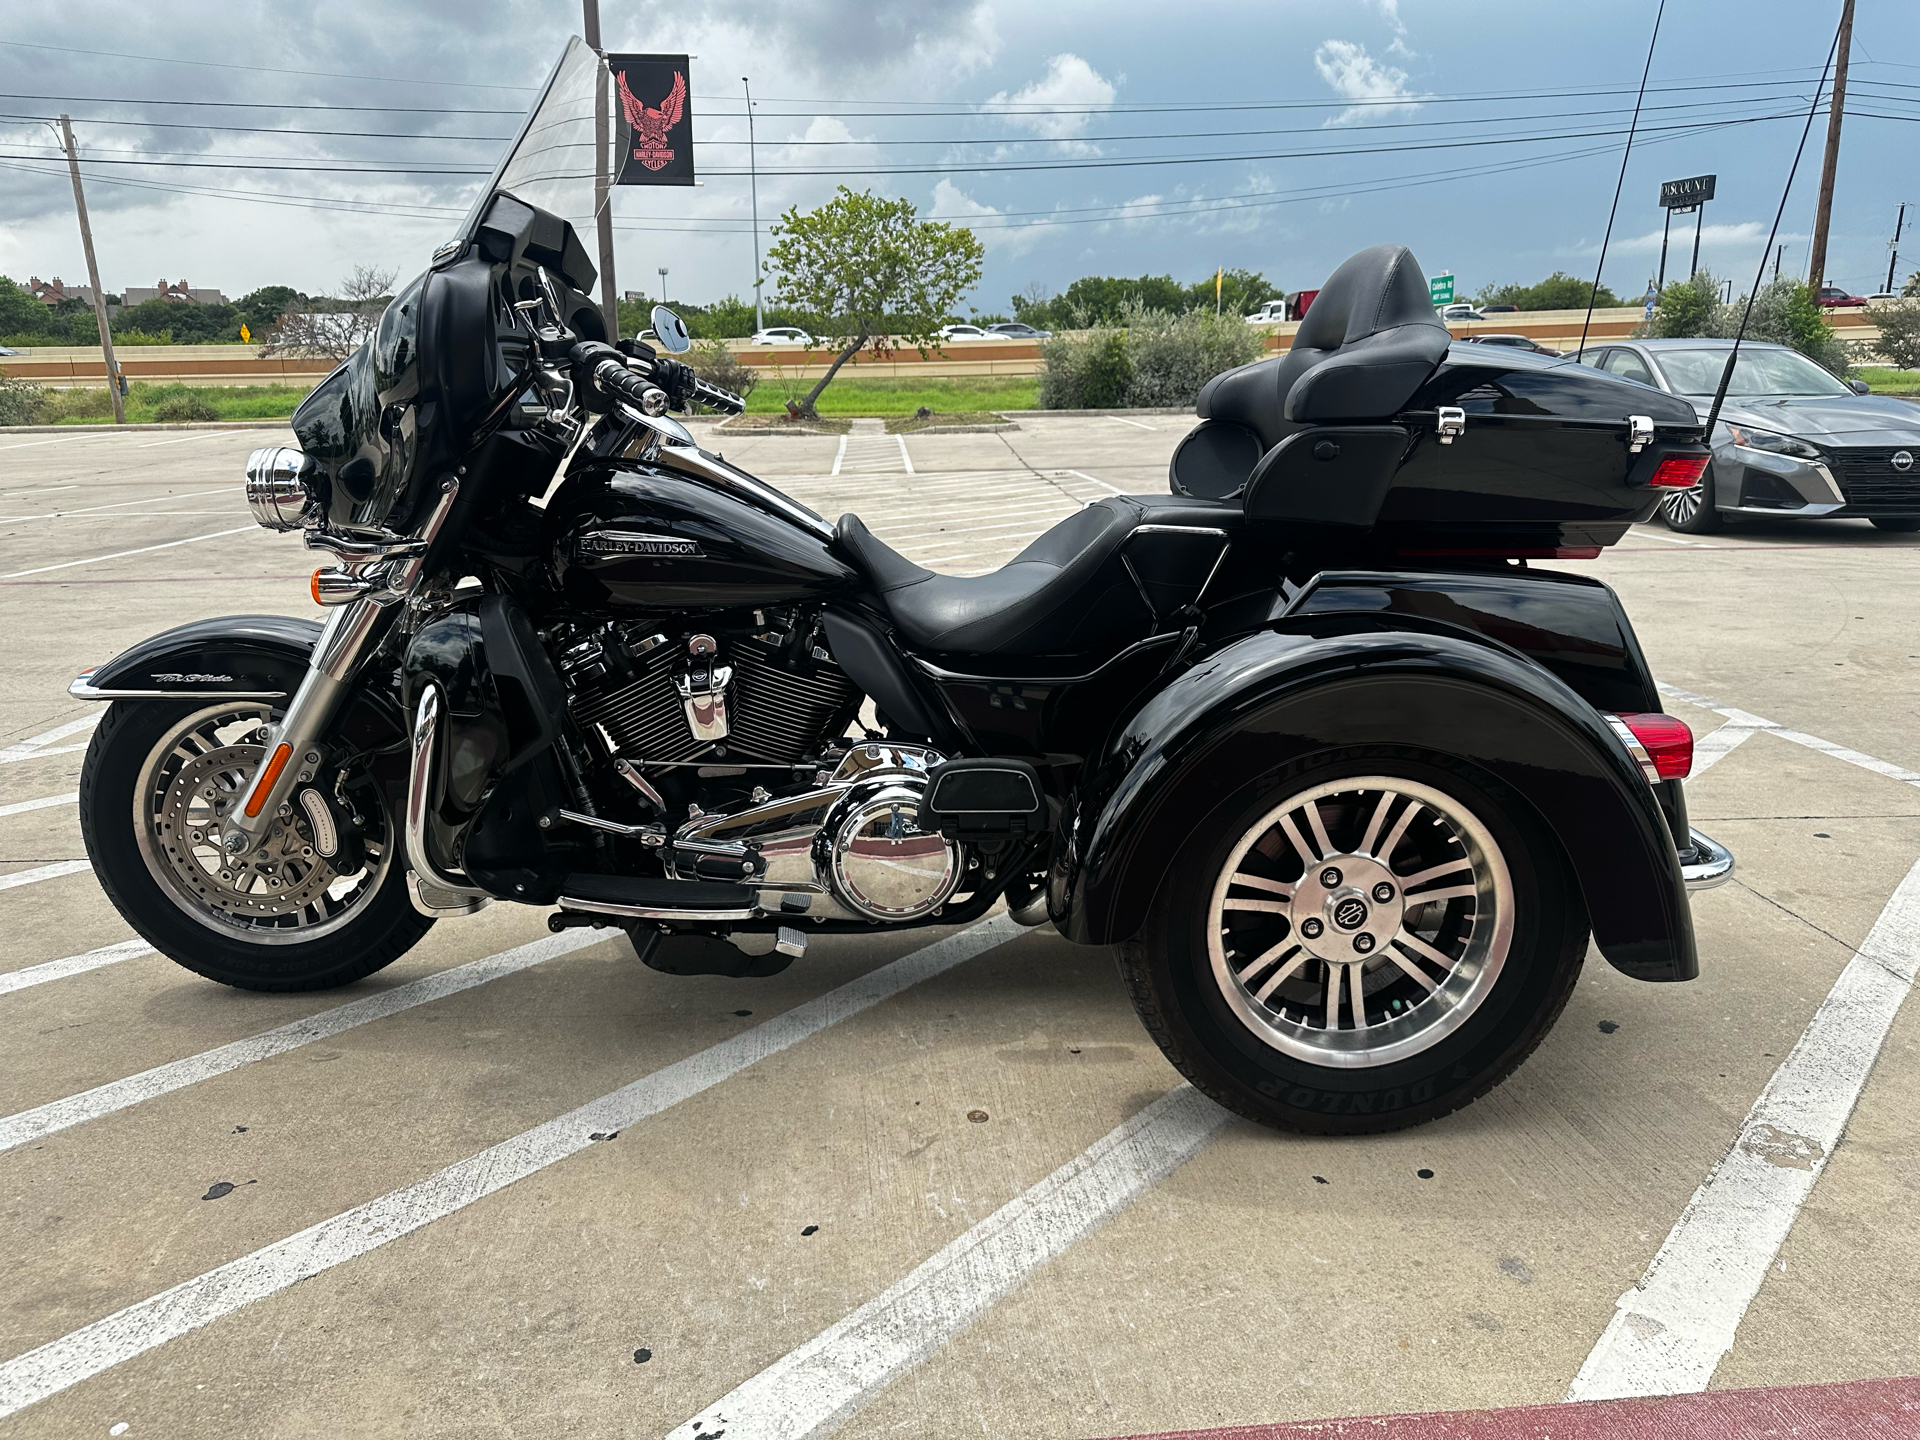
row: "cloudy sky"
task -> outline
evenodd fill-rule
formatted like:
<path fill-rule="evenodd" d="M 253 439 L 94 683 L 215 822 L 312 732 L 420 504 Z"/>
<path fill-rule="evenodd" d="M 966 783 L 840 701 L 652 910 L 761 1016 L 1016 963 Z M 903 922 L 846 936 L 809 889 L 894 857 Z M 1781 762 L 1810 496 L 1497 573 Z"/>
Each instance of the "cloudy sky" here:
<path fill-rule="evenodd" d="M 1061 288 L 1082 273 L 1210 275 L 1216 265 L 1252 267 L 1289 289 L 1315 285 L 1349 252 L 1386 239 L 1409 243 L 1429 272 L 1453 270 L 1463 292 L 1563 269 L 1588 273 L 1596 260 L 1657 0 L 1594 6 L 1543 0 L 1278 0 L 1196 6 L 996 0 L 601 0 L 607 49 L 692 53 L 698 189 L 621 189 L 615 200 L 620 288 L 670 292 L 697 303 L 750 290 L 753 265 L 742 75 L 754 83 L 761 222 L 820 201 L 840 182 L 911 198 L 924 212 L 973 224 L 989 252 L 974 308 L 1006 311 L 1013 292 Z M 581 18 L 568 0 L 338 0 L 297 6 L 265 0 L 8 0 L 0 75 L 0 273 L 85 279 L 68 183 L 42 116 L 74 116 L 106 289 L 183 278 L 236 295 L 270 282 L 323 292 L 359 262 L 413 274 L 471 201 L 472 172 L 490 170 L 518 113 Z M 1605 273 L 1616 290 L 1638 293 L 1659 264 L 1659 181 L 1714 171 L 1720 197 L 1706 209 L 1702 262 L 1745 283 L 1757 262 L 1838 12 L 1838 0 L 1746 0 L 1740 4 L 1669 3 Z M 1828 274 L 1862 293 L 1883 284 L 1897 203 L 1920 198 L 1920 5 L 1870 0 L 1860 6 Z M 1825 120 L 1818 121 L 1781 230 L 1788 270 L 1805 264 Z M 1689 218 L 1675 223 L 1675 272 L 1693 243 Z M 1920 233 L 1911 234 L 1900 273 L 1920 268 Z"/>

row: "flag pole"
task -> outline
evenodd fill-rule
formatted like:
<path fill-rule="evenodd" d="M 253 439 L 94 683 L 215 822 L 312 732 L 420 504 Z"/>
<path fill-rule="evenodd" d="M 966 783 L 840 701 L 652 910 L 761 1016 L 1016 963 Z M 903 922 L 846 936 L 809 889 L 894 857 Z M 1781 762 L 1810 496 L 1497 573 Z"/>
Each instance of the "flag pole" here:
<path fill-rule="evenodd" d="M 610 126 L 609 77 L 601 42 L 598 0 L 583 0 L 583 25 L 585 42 L 598 58 L 595 86 L 594 119 L 595 178 L 594 200 L 598 245 L 602 309 L 608 340 L 620 339 L 611 224 L 609 170 Z"/>

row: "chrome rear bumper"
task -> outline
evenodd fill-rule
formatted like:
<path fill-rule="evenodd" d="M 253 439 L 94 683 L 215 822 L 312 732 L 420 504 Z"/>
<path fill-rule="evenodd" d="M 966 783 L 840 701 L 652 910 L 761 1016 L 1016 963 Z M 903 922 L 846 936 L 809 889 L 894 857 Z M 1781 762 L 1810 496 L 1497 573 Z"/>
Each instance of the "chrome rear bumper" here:
<path fill-rule="evenodd" d="M 1695 828 L 1690 830 L 1691 844 L 1688 850 L 1680 852 L 1682 877 L 1687 890 L 1694 891 L 1713 888 L 1724 883 L 1732 877 L 1735 869 L 1735 859 L 1730 850 Z"/>

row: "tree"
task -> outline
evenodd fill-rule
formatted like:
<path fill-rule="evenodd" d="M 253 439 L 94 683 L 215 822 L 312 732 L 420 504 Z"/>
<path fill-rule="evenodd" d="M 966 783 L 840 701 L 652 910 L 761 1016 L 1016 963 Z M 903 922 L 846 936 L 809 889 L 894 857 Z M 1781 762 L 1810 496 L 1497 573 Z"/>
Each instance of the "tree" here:
<path fill-rule="evenodd" d="M 308 298 L 290 286 L 270 285 L 258 289 L 240 298 L 233 306 L 252 333 L 263 334 L 270 330 L 294 303 L 304 301 Z"/>
<path fill-rule="evenodd" d="M 1586 310 L 1590 290 L 1594 296 L 1594 308 L 1618 308 L 1624 303 L 1608 287 L 1601 285 L 1595 291 L 1593 283 L 1557 270 L 1544 280 L 1530 286 L 1510 283 L 1486 287 L 1477 298 L 1480 304 L 1509 304 L 1523 311 L 1550 310 Z"/>
<path fill-rule="evenodd" d="M 293 303 L 267 333 L 259 354 L 264 358 L 282 355 L 309 356 L 344 361 L 372 335 L 389 300 L 396 272 L 360 265 L 342 282 L 340 297 L 317 297 Z"/>
<path fill-rule="evenodd" d="M 1656 338 L 1734 338 L 1745 321 L 1745 339 L 1789 346 L 1843 378 L 1852 365 L 1848 346 L 1836 337 L 1809 285 L 1786 276 L 1768 283 L 1756 295 L 1749 315 L 1745 295 L 1730 304 L 1720 303 L 1721 282 L 1704 269 L 1686 281 L 1670 284 L 1660 293 L 1652 319 L 1635 331 Z"/>
<path fill-rule="evenodd" d="M 1908 277 L 1903 286 L 1901 293 L 1903 297 L 1920 297 L 1920 270 L 1916 270 Z"/>
<path fill-rule="evenodd" d="M 1878 352 L 1893 366 L 1903 369 L 1920 369 L 1920 299 L 1903 299 L 1874 306 L 1868 313 L 1879 330 Z M 1920 286 L 1914 292 L 1920 295 Z"/>
<path fill-rule="evenodd" d="M 1720 283 L 1710 272 L 1701 270 L 1687 280 L 1672 282 L 1659 292 L 1654 313 L 1644 327 L 1651 338 L 1690 338 L 1714 336 L 1717 332 L 1717 316 L 1720 305 Z"/>
<path fill-rule="evenodd" d="M 839 353 L 809 394 L 796 406 L 802 415 L 814 416 L 816 401 L 848 360 L 865 346 L 888 352 L 900 340 L 924 350 L 956 305 L 980 278 L 984 248 L 970 230 L 943 222 L 919 221 L 911 201 L 885 199 L 841 186 L 829 202 L 804 215 L 794 206 L 773 227 L 767 267 L 776 280 L 777 302 L 814 333 L 838 336 Z"/>

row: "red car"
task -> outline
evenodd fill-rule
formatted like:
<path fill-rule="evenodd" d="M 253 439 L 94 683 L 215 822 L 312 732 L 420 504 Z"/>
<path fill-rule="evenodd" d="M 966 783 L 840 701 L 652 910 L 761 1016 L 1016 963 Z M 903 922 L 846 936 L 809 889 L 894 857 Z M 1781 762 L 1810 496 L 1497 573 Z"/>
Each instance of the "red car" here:
<path fill-rule="evenodd" d="M 1864 307 L 1869 303 L 1866 298 L 1852 295 L 1842 288 L 1829 285 L 1821 288 L 1818 293 L 1817 299 L 1820 306 L 1829 308 L 1852 307 Z"/>

